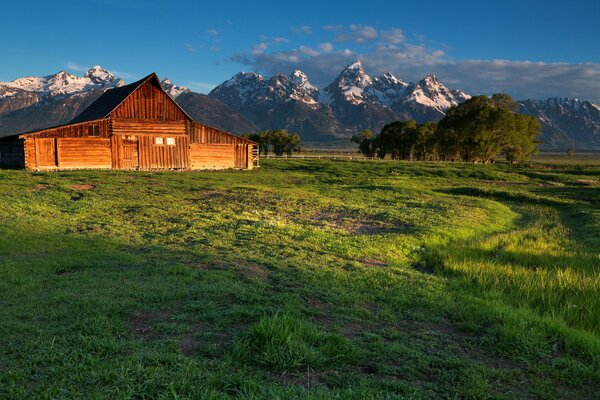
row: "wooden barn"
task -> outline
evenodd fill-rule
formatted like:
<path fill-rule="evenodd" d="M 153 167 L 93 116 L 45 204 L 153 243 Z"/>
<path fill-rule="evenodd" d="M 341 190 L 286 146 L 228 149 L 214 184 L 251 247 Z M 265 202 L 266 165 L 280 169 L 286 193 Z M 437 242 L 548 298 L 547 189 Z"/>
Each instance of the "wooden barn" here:
<path fill-rule="evenodd" d="M 67 124 L 41 130 L 0 138 L 0 164 L 36 170 L 93 169 L 171 170 L 222 169 L 228 168 L 251 169 L 258 160 L 258 148 L 255 142 L 196 122 L 163 90 L 156 74 L 152 73 L 143 79 L 125 86 L 108 90 L 92 104 Z"/>

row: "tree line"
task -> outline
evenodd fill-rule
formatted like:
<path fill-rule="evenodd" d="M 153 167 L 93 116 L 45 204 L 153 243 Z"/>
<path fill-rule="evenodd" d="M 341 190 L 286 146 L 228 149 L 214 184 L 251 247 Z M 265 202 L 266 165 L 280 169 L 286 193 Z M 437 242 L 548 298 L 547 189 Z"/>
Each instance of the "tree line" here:
<path fill-rule="evenodd" d="M 508 94 L 494 94 L 491 98 L 486 96 L 476 96 L 450 109 L 442 120 L 437 123 L 431 122 L 419 124 L 412 120 L 393 122 L 384 126 L 377 136 L 367 129 L 351 139 L 359 145 L 359 150 L 364 156 L 384 158 L 388 155 L 395 160 L 434 160 L 491 163 L 502 153 L 512 163 L 523 161 L 536 152 L 541 125 L 535 117 L 516 113 L 517 104 Z"/>
<path fill-rule="evenodd" d="M 278 156 L 285 154 L 291 155 L 292 151 L 297 151 L 301 140 L 300 135 L 296 133 L 291 133 L 284 129 L 277 130 L 265 130 L 255 134 L 247 133 L 241 136 L 258 143 L 260 153 L 266 155 L 271 151 Z"/>

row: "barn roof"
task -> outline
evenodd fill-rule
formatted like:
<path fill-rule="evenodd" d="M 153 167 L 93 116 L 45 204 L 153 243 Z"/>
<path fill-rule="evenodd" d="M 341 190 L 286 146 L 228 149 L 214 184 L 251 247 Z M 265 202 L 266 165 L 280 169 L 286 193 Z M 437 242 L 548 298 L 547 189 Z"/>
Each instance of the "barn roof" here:
<path fill-rule="evenodd" d="M 158 87 L 163 90 L 159 80 L 155 73 L 152 73 L 140 80 L 124 86 L 108 90 L 82 112 L 68 123 L 71 124 L 95 120 L 98 119 L 105 118 L 137 89 L 148 80 L 154 80 Z M 173 101 L 182 112 L 191 120 L 193 119 L 173 100 Z"/>

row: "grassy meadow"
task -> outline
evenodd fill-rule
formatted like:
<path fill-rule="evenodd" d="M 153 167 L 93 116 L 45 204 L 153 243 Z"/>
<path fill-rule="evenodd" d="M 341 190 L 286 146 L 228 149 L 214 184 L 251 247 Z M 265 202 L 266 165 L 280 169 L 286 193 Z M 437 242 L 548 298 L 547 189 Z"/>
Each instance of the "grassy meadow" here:
<path fill-rule="evenodd" d="M 530 166 L 307 160 L 265 160 L 258 171 L 182 172 L 83 171 L 44 173 L 0 169 L 0 399 L 46 398 L 57 399 L 431 399 L 598 399 L 600 384 L 600 165 L 537 163 Z"/>

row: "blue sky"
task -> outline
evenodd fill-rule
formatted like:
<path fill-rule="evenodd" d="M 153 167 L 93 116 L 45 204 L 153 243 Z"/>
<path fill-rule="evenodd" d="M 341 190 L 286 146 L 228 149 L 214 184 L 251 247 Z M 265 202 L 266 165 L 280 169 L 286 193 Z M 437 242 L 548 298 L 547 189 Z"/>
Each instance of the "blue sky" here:
<path fill-rule="evenodd" d="M 196 91 L 206 92 L 239 71 L 256 71 L 268 75 L 278 72 L 289 73 L 296 68 L 304 70 L 315 84 L 328 84 L 346 64 L 360 57 L 369 75 L 377 75 L 389 70 L 405 81 L 417 80 L 427 73 L 434 73 L 451 88 L 461 88 L 473 94 L 505 91 L 518 98 L 560 96 L 580 97 L 600 103 L 600 7 L 599 1 L 415 1 L 353 1 L 253 2 L 221 1 L 203 2 L 144 0 L 68 0 L 59 2 L 10 1 L 2 5 L 3 22 L 0 26 L 0 82 L 28 75 L 38 76 L 51 74 L 62 69 L 79 74 L 96 63 L 130 81 L 154 71 Z"/>

